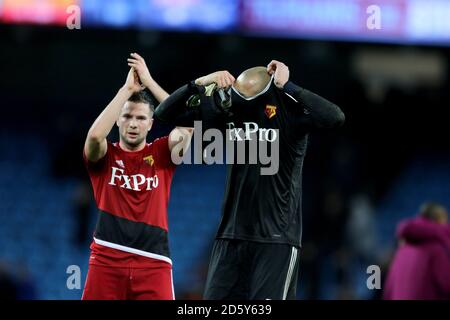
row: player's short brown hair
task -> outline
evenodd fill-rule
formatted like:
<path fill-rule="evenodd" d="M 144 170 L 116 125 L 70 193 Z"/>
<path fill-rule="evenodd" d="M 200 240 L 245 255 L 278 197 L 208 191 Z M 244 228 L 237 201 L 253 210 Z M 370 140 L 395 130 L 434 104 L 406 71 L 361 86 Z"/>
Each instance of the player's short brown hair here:
<path fill-rule="evenodd" d="M 148 104 L 150 108 L 151 114 L 153 114 L 155 109 L 155 98 L 150 95 L 146 90 L 141 90 L 143 91 L 135 92 L 128 100 L 128 101 L 138 103 L 143 103 Z"/>

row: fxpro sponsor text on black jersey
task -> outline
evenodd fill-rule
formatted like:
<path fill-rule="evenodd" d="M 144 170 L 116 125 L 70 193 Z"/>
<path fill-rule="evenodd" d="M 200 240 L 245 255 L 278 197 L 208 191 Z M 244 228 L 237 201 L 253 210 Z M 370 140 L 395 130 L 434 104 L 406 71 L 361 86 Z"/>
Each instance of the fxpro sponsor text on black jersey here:
<path fill-rule="evenodd" d="M 283 243 L 301 247 L 302 221 L 302 174 L 304 158 L 306 153 L 309 132 L 314 130 L 340 126 L 344 121 L 345 117 L 339 107 L 323 98 L 288 81 L 282 90 L 272 84 L 268 92 L 249 101 L 232 92 L 232 115 L 226 119 L 226 128 L 237 129 L 241 135 L 239 139 L 234 135 L 227 134 L 227 139 L 239 140 L 246 137 L 245 129 L 260 130 L 266 134 L 269 129 L 277 129 L 277 134 L 279 153 L 279 164 L 278 171 L 271 175 L 261 175 L 261 167 L 265 167 L 259 161 L 255 164 L 229 164 L 228 168 L 221 222 L 217 234 L 217 238 L 228 239 L 237 239 L 271 243 Z M 264 139 L 264 135 L 257 135 L 256 139 Z"/>

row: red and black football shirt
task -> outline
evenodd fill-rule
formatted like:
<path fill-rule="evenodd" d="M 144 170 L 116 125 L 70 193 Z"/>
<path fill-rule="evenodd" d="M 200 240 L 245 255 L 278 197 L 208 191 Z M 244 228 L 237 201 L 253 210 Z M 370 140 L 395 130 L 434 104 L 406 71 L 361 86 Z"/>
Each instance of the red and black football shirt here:
<path fill-rule="evenodd" d="M 88 171 L 92 185 L 96 204 L 99 210 L 99 215 L 93 242 L 91 246 L 92 252 L 90 263 L 124 265 L 144 266 L 155 259 L 171 263 L 168 241 L 168 220 L 167 215 L 171 183 L 176 166 L 173 164 L 168 146 L 168 137 L 166 136 L 146 145 L 142 150 L 135 152 L 124 151 L 118 143 L 108 143 L 107 154 L 96 163 L 89 162 L 84 154 L 84 161 Z"/>

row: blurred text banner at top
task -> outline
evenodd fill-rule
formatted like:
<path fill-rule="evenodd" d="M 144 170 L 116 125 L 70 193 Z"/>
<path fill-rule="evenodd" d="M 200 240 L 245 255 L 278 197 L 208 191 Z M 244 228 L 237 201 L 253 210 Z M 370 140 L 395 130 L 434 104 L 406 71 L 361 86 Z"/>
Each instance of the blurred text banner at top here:
<path fill-rule="evenodd" d="M 69 6 L 74 5 L 79 5 L 80 0 L 4 0 L 0 0 L 0 21 L 4 23 L 12 23 L 19 24 L 24 23 L 60 25 L 66 25 L 66 22 L 68 15 L 66 11 Z"/>
<path fill-rule="evenodd" d="M 94 27 L 135 28 L 139 29 L 214 32 L 234 32 L 240 34 L 251 34 L 265 36 L 333 40 L 450 45 L 450 0 L 0 0 L 0 22 L 19 24 L 25 23 L 59 25 L 64 25 L 69 14 L 65 11 L 69 6 L 74 4 L 80 7 L 82 27 Z"/>
<path fill-rule="evenodd" d="M 302 38 L 338 40 L 387 42 L 400 43 L 437 44 L 450 45 L 450 0 L 280 0 L 244 0 L 241 7 L 241 28 L 246 32 L 256 34 Z M 379 26 L 374 26 L 374 22 L 378 18 Z"/>
<path fill-rule="evenodd" d="M 58 25 L 64 25 L 69 14 L 65 12 L 69 6 L 74 4 L 80 7 L 82 26 L 87 27 L 95 26 L 121 28 L 161 29 L 163 30 L 170 29 L 184 31 L 221 31 L 235 28 L 238 20 L 238 7 L 239 1 L 235 0 L 76 0 L 0 0 L 0 22 L 17 24 L 24 23 Z"/>

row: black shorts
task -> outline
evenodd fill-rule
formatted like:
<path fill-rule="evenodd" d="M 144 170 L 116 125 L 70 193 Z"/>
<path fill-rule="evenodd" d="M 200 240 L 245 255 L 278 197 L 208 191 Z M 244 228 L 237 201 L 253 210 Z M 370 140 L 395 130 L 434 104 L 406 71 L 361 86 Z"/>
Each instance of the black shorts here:
<path fill-rule="evenodd" d="M 269 299 L 276 300 L 295 299 L 298 274 L 298 248 L 287 244 L 273 244 L 239 240 L 218 239 L 214 242 L 203 299 L 214 300 L 222 300 L 226 299 L 239 300 L 264 300 Z"/>

